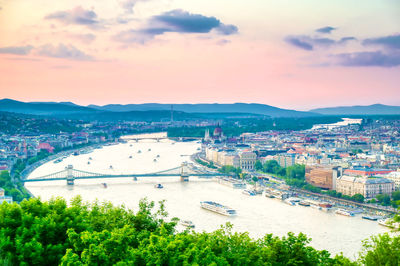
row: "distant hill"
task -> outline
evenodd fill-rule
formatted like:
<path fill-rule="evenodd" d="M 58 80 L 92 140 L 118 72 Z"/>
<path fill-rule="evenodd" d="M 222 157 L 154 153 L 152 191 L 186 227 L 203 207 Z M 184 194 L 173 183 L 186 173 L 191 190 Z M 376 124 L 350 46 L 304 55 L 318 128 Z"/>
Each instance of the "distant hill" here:
<path fill-rule="evenodd" d="M 49 116 L 70 114 L 79 113 L 95 113 L 99 112 L 98 110 L 82 106 L 71 104 L 73 103 L 66 103 L 44 102 L 23 102 L 10 99 L 2 99 L 0 102 L 0 111 L 10 112 L 17 113 L 39 115 L 45 115 Z"/>
<path fill-rule="evenodd" d="M 131 120 L 135 121 L 140 119 L 147 120 L 151 119 L 152 114 L 155 121 L 166 119 L 170 117 L 171 104 L 160 104 L 154 103 L 121 105 L 113 104 L 102 106 L 90 105 L 86 107 L 75 104 L 71 102 L 23 102 L 10 99 L 2 99 L 0 102 L 0 111 L 26 114 L 52 116 L 60 116 L 66 118 L 76 118 L 88 120 Z M 177 119 L 203 118 L 207 119 L 211 118 L 224 119 L 222 118 L 269 117 L 301 117 L 320 116 L 319 114 L 278 108 L 269 105 L 249 103 L 219 104 L 215 103 L 213 104 L 173 104 L 174 116 Z"/>
<path fill-rule="evenodd" d="M 300 117 L 315 116 L 319 114 L 308 112 L 304 112 L 279 108 L 262 104 L 248 103 L 220 104 L 215 103 L 213 104 L 172 104 L 174 111 L 180 111 L 190 113 L 242 113 L 264 115 L 274 117 Z M 113 104 L 103 106 L 89 105 L 88 107 L 100 110 L 117 112 L 138 111 L 161 110 L 171 110 L 171 104 L 166 104 L 148 103 L 146 104 L 129 104 L 125 105 Z"/>
<path fill-rule="evenodd" d="M 400 115 L 400 106 L 393 106 L 378 104 L 372 104 L 374 105 L 362 106 L 347 106 L 337 107 L 323 108 L 313 109 L 309 111 L 312 112 L 321 114 L 326 115 Z"/>

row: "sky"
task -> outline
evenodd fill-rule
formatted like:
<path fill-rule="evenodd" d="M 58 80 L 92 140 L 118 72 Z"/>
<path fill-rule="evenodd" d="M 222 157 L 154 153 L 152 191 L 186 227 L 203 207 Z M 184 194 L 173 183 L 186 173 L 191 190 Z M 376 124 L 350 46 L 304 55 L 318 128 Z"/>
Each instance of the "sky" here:
<path fill-rule="evenodd" d="M 23 101 L 71 101 L 81 105 L 120 103 L 231 103 L 236 102 L 261 103 L 289 109 L 306 110 L 320 107 L 376 104 L 400 105 L 400 2 L 396 0 L 278 0 L 84 0 L 0 0 L 0 98 L 10 98 Z"/>

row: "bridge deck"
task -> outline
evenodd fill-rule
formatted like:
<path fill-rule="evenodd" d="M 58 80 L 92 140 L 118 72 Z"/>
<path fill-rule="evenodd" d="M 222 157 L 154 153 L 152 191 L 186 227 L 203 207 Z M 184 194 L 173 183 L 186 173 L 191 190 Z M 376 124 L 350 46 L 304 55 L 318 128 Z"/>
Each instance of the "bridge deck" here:
<path fill-rule="evenodd" d="M 181 174 L 127 174 L 125 175 L 108 175 L 86 176 L 81 176 L 73 177 L 74 180 L 77 180 L 82 179 L 80 180 L 88 179 L 121 178 L 146 177 L 166 177 L 181 176 Z M 67 177 L 49 177 L 47 178 L 35 178 L 22 180 L 20 181 L 26 183 L 29 182 L 53 181 L 67 180 Z M 200 177 L 211 177 L 222 176 L 226 176 L 225 174 L 215 173 L 210 173 L 196 174 L 188 173 L 187 176 Z"/>

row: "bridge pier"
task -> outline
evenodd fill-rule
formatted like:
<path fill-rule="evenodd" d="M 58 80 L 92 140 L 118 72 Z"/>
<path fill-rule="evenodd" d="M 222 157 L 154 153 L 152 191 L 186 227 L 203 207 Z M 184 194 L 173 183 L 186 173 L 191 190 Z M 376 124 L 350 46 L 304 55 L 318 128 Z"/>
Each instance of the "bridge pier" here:
<path fill-rule="evenodd" d="M 75 179 L 72 173 L 73 167 L 73 165 L 68 165 L 67 168 L 67 185 L 71 185 L 70 186 L 74 185 L 74 179 Z"/>
<path fill-rule="evenodd" d="M 181 182 L 187 182 L 189 181 L 189 177 L 187 169 L 187 162 L 183 162 L 181 166 Z"/>

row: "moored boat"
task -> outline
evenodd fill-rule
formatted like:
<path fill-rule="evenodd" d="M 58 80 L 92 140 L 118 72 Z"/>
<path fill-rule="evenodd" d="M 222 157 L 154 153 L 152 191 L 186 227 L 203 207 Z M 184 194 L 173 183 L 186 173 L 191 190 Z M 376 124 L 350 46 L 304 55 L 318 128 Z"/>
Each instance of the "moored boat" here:
<path fill-rule="evenodd" d="M 296 205 L 294 201 L 293 203 L 293 201 L 289 199 L 285 199 L 284 201 L 283 199 L 283 202 L 289 205 L 294 206 Z"/>
<path fill-rule="evenodd" d="M 227 216 L 232 216 L 236 215 L 236 211 L 233 209 L 227 206 L 211 201 L 204 201 L 200 202 L 201 207 L 207 210 L 208 210 Z"/>
<path fill-rule="evenodd" d="M 379 216 L 365 215 L 363 215 L 362 218 L 363 219 L 374 221 L 378 221 L 377 220 L 382 218 L 383 217 Z"/>
<path fill-rule="evenodd" d="M 332 204 L 327 203 L 323 202 L 324 203 L 319 203 L 319 208 L 320 206 L 321 210 L 329 212 L 327 211 L 330 211 L 332 208 Z"/>
<path fill-rule="evenodd" d="M 250 196 L 255 196 L 256 194 L 257 193 L 253 190 L 246 189 L 241 192 L 244 194 Z"/>
<path fill-rule="evenodd" d="M 350 211 L 345 209 L 337 209 L 335 212 L 335 213 L 340 215 L 347 216 L 351 217 L 355 215 Z"/>
<path fill-rule="evenodd" d="M 264 194 L 265 197 L 271 198 L 275 198 L 275 194 L 274 196 L 271 192 L 268 191 L 265 191 Z"/>
<path fill-rule="evenodd" d="M 183 220 L 179 222 L 181 223 L 180 224 L 183 226 L 190 228 L 194 228 L 195 226 L 193 222 L 188 220 Z"/>
<path fill-rule="evenodd" d="M 388 218 L 386 219 L 382 219 L 378 220 L 378 224 L 380 224 L 380 225 L 394 229 L 399 229 L 400 227 L 400 223 L 396 222 L 393 222 L 393 220 Z"/>
<path fill-rule="evenodd" d="M 302 206 L 309 207 L 310 205 L 311 204 L 306 201 L 300 201 L 298 204 Z"/>

